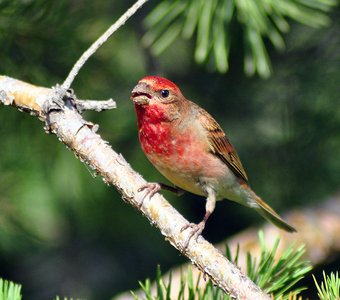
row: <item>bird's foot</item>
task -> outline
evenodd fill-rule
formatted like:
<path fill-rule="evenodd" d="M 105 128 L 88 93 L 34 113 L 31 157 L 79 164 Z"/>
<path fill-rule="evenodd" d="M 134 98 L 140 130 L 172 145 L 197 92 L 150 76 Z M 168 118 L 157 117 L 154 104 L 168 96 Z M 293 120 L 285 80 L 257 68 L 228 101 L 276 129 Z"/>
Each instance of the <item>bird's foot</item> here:
<path fill-rule="evenodd" d="M 140 209 L 146 197 L 150 197 L 148 198 L 150 199 L 157 193 L 161 190 L 161 185 L 158 183 L 146 183 L 137 190 L 139 192 L 143 192 L 144 190 L 144 194 L 142 197 L 141 201 L 139 201 L 138 206 Z"/>
<path fill-rule="evenodd" d="M 191 228 L 191 231 L 187 239 L 184 244 L 184 249 L 185 251 L 188 247 L 190 240 L 193 239 L 197 241 L 198 236 L 202 233 L 205 227 L 205 222 L 204 220 L 197 224 L 193 223 L 189 223 L 181 228 L 181 232 L 189 228 Z"/>

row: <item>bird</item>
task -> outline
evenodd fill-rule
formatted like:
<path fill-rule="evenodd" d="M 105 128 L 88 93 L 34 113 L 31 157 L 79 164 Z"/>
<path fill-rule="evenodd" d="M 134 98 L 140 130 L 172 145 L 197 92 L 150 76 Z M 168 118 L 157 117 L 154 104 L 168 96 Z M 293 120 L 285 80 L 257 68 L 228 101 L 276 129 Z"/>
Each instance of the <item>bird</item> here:
<path fill-rule="evenodd" d="M 175 187 L 160 183 L 148 183 L 139 188 L 139 192 L 145 190 L 145 195 L 151 197 L 162 189 L 167 189 L 179 194 L 185 191 L 198 195 L 206 197 L 205 212 L 204 218 L 198 224 L 190 223 L 184 226 L 181 231 L 192 228 L 186 244 L 187 246 L 191 238 L 197 238 L 203 231 L 207 221 L 215 209 L 216 201 L 226 199 L 234 201 L 247 207 L 255 209 L 258 213 L 278 227 L 288 232 L 293 232 L 297 230 L 287 223 L 263 200 L 252 190 L 249 184 L 247 175 L 235 149 L 216 120 L 205 110 L 185 97 L 177 85 L 168 79 L 157 76 L 146 76 L 140 80 L 131 92 L 131 100 L 133 101 L 137 117 L 139 142 L 143 151 L 148 159 L 159 172 L 172 183 Z"/>

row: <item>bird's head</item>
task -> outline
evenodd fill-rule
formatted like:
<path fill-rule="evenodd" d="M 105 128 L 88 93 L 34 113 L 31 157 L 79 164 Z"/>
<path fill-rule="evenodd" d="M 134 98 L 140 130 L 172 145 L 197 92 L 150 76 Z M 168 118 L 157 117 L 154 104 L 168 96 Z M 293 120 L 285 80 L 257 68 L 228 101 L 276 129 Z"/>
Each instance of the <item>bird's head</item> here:
<path fill-rule="evenodd" d="M 179 116 L 182 104 L 185 99 L 180 90 L 175 84 L 168 79 L 156 76 L 148 76 L 141 79 L 132 91 L 131 98 L 135 105 L 137 112 L 142 113 L 153 114 L 155 118 L 162 118 L 171 120 Z"/>

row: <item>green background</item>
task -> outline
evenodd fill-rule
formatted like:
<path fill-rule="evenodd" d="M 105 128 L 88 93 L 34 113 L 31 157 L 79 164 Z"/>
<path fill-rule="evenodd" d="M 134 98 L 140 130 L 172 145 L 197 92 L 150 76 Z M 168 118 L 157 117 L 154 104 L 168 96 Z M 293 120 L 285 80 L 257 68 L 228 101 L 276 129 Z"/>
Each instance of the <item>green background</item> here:
<path fill-rule="evenodd" d="M 231 49 L 230 68 L 227 74 L 219 74 L 195 63 L 193 58 L 194 42 L 177 39 L 160 57 L 154 57 L 140 42 L 144 33 L 143 18 L 155 5 L 157 1 L 150 1 L 93 56 L 78 75 L 72 87 L 80 99 L 107 99 L 112 97 L 117 101 L 118 109 L 101 113 L 87 112 L 84 118 L 100 125 L 99 132 L 104 139 L 149 181 L 165 181 L 144 156 L 138 143 L 135 112 L 129 96 L 136 82 L 144 76 L 154 74 L 165 76 L 179 85 L 184 95 L 209 111 L 225 130 L 238 152 L 254 190 L 280 212 L 317 204 L 339 190 L 340 166 L 340 11 L 338 6 L 331 14 L 332 23 L 328 28 L 314 29 L 291 22 L 291 31 L 285 36 L 286 50 L 279 53 L 267 44 L 273 67 L 273 75 L 268 79 L 245 76 L 243 72 L 243 52 L 239 29 L 234 31 L 235 41 Z M 25 113 L 19 113 L 15 108 L 0 106 L 0 277 L 23 284 L 24 299 L 50 299 L 57 295 L 95 299 L 107 299 L 120 292 L 138 287 L 138 281 L 155 274 L 156 264 L 160 263 L 163 271 L 186 261 L 141 214 L 125 203 L 115 189 L 104 184 L 100 177 L 93 178 L 90 171 L 52 135 L 44 134 L 42 123 Z M 62 82 L 77 59 L 97 37 L 134 2 L 128 1 L 85 1 L 0 1 L 0 73 L 38 85 L 49 87 Z M 217 208 L 207 225 L 204 235 L 209 241 L 218 242 L 245 228 L 261 224 L 263 220 L 255 212 L 228 201 L 217 203 Z M 204 198 L 188 194 L 179 198 L 164 192 L 173 205 L 189 220 L 198 222 L 204 214 Z"/>

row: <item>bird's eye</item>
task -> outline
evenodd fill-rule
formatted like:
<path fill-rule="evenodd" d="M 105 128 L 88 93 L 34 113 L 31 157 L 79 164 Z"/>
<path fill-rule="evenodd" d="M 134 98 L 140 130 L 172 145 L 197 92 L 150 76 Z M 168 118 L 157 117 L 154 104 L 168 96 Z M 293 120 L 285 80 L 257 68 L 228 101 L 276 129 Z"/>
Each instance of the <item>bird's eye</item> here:
<path fill-rule="evenodd" d="M 169 96 L 169 90 L 164 89 L 162 90 L 161 91 L 161 95 L 164 99 L 165 98 Z"/>

